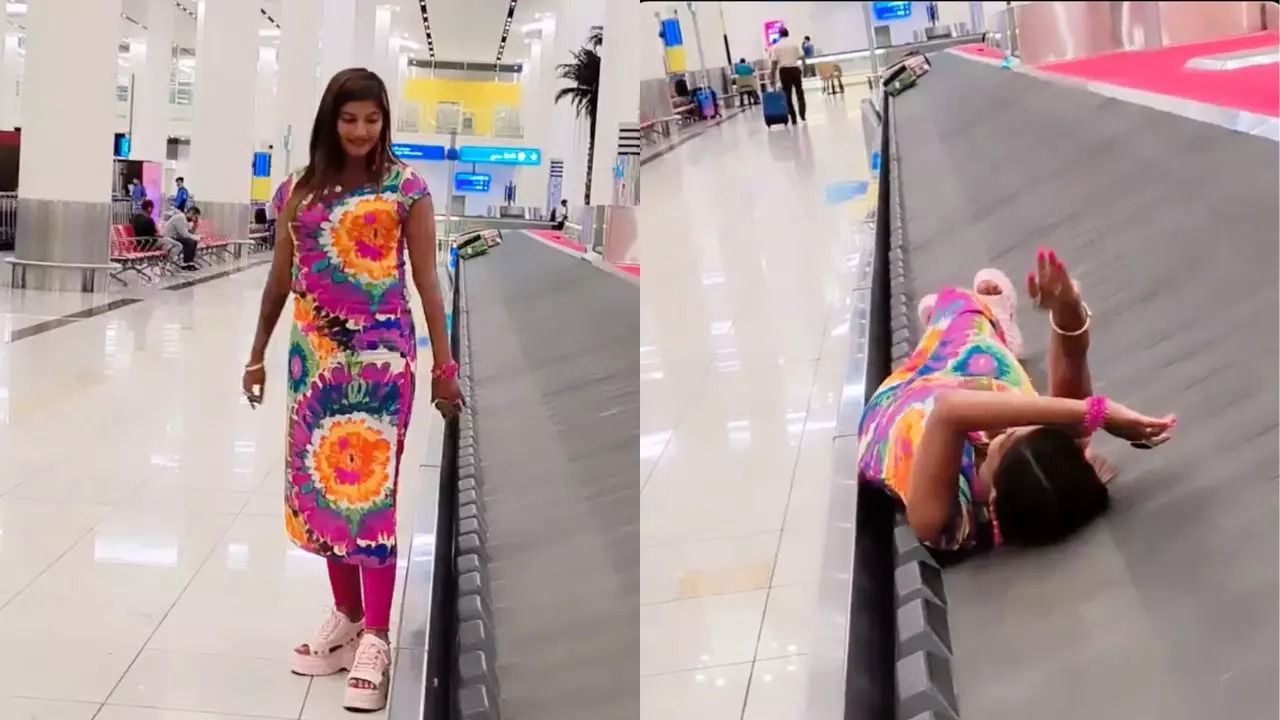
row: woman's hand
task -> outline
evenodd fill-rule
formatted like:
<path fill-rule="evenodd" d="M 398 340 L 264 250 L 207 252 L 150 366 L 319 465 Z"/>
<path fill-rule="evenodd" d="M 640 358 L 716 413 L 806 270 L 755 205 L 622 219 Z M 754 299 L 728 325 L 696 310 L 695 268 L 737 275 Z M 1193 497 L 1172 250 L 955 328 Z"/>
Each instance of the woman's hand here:
<path fill-rule="evenodd" d="M 1171 414 L 1160 418 L 1146 416 L 1111 400 L 1107 407 L 1104 429 L 1111 435 L 1127 441 L 1133 446 L 1142 449 L 1154 448 L 1168 441 L 1176 424 L 1176 416 Z"/>
<path fill-rule="evenodd" d="M 432 396 L 433 404 L 446 420 L 452 419 L 459 414 L 465 403 L 457 377 L 432 377 Z"/>
<path fill-rule="evenodd" d="M 242 389 L 251 407 L 255 409 L 262 401 L 266 380 L 265 365 L 261 362 L 246 364 L 242 378 Z"/>
<path fill-rule="evenodd" d="M 1042 250 L 1038 253 L 1036 270 L 1028 275 L 1028 293 L 1037 307 L 1051 312 L 1061 309 L 1078 306 L 1080 300 L 1078 285 L 1070 276 L 1065 266 L 1052 250 Z"/>

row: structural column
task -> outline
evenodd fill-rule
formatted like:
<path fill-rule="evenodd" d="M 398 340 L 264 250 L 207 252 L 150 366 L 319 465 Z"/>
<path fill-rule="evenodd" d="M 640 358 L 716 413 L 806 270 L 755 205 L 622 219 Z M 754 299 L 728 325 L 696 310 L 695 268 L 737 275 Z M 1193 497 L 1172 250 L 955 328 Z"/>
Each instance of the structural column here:
<path fill-rule="evenodd" d="M 373 14 L 373 26 L 372 45 L 370 53 L 371 58 L 367 67 L 379 75 L 387 85 L 389 96 L 394 96 L 393 86 L 396 80 L 397 67 L 396 62 L 398 55 L 398 44 L 393 48 L 392 9 L 389 5 L 377 5 Z"/>
<path fill-rule="evenodd" d="M 279 66 L 278 59 L 279 51 L 275 45 L 265 45 L 258 48 L 256 69 L 254 147 L 255 152 L 265 151 L 267 145 L 273 145 L 277 122 L 276 117 L 278 109 L 275 98 L 278 92 Z"/>
<path fill-rule="evenodd" d="M 550 61 L 551 33 L 544 31 L 534 31 L 537 35 L 530 41 L 530 58 L 524 62 L 521 81 L 522 95 L 520 113 L 523 141 L 527 146 L 537 148 L 542 151 L 542 162 L 537 166 L 522 168 L 517 183 L 517 205 L 529 208 L 541 208 L 544 212 L 549 209 L 546 205 L 548 184 L 548 137 L 547 128 L 554 91 L 554 69 Z"/>
<path fill-rule="evenodd" d="M 320 51 L 319 47 L 322 19 L 320 3 L 316 0 L 283 0 L 277 91 L 276 134 L 273 142 L 272 175 L 273 185 L 277 185 L 291 172 L 307 164 L 312 126 L 321 90 L 319 78 Z"/>
<path fill-rule="evenodd" d="M 364 67 L 382 74 L 380 57 L 386 52 L 376 44 L 378 7 L 375 0 L 311 0 L 323 7 L 323 24 L 321 34 L 321 82 L 326 83 L 336 74 L 342 70 L 353 67 Z M 390 17 L 388 8 L 387 13 L 387 26 L 389 35 Z"/>
<path fill-rule="evenodd" d="M 191 152 L 191 176 L 187 182 L 203 214 L 202 229 L 243 238 L 248 232 L 254 142 L 256 79 L 257 75 L 259 7 L 256 0 L 200 0 L 197 12 L 194 123 Z"/>
<path fill-rule="evenodd" d="M 17 285 L 31 288 L 93 291 L 106 285 L 113 163 L 111 149 L 115 126 L 118 33 L 103 30 L 119 28 L 121 0 L 42 0 L 29 5 L 26 19 L 25 68 L 21 123 L 22 131 L 15 260 L 47 264 L 21 266 Z"/>
<path fill-rule="evenodd" d="M 567 199 L 571 208 L 581 207 L 584 199 L 589 136 L 589 126 L 585 117 L 577 117 L 573 106 L 566 100 L 555 104 L 552 113 L 551 151 L 543 154 L 564 160 L 564 174 L 562 196 Z M 605 3 L 594 0 L 561 0 L 555 16 L 555 35 L 549 62 L 552 66 L 572 62 L 572 52 L 583 47 L 592 26 L 603 24 Z M 548 90 L 554 96 L 564 81 L 556 79 Z"/>
<path fill-rule="evenodd" d="M 609 80 L 600 84 L 591 198 L 594 205 L 622 204 L 635 205 L 633 197 L 639 178 L 639 134 L 637 121 L 639 109 L 639 34 L 634 30 L 642 25 L 639 2 L 612 2 L 607 5 L 604 32 L 604 44 L 601 51 L 601 77 Z M 615 185 L 628 188 L 620 195 L 615 192 Z M 626 160 L 634 156 L 636 161 Z"/>
<path fill-rule="evenodd" d="M 130 38 L 130 57 L 133 74 L 133 94 L 131 112 L 130 159 L 162 162 L 167 161 L 168 128 L 172 113 L 169 101 L 171 79 L 173 71 L 173 47 L 175 8 L 170 0 L 147 0 L 144 37 Z"/>
<path fill-rule="evenodd" d="M 8 130 L 14 128 L 16 116 L 16 87 L 11 79 L 16 69 L 17 42 L 15 37 L 13 43 L 13 49 L 10 51 L 7 3 L 0 3 L 0 130 Z"/>

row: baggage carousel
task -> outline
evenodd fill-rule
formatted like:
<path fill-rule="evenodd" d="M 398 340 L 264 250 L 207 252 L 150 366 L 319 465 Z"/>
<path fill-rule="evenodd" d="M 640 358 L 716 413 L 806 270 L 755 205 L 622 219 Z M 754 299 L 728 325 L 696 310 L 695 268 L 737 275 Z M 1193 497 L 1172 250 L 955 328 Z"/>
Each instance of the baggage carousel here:
<path fill-rule="evenodd" d="M 897 705 L 898 716 L 938 717 L 1004 720 L 1075 718 L 1277 718 L 1279 549 L 1277 372 L 1279 151 L 1275 142 L 940 52 L 929 75 L 886 107 L 892 210 L 878 221 L 892 224 L 894 262 L 901 268 L 890 291 L 899 307 L 890 329 L 896 360 L 918 336 L 915 301 L 947 284 L 967 286 L 978 268 L 994 265 L 1022 284 L 1039 248 L 1053 248 L 1076 274 L 1093 315 L 1090 361 L 1096 390 L 1145 411 L 1180 415 L 1175 440 L 1154 451 L 1136 451 L 1107 437 L 1096 445 L 1118 464 L 1111 511 L 1100 521 L 1060 546 L 1035 550 L 1002 549 L 942 571 L 939 585 L 920 563 L 905 563 L 912 547 L 897 537 Z M 1036 384 L 1042 388 L 1049 326 L 1024 300 L 1019 318 Z M 900 609 L 909 598 L 929 597 L 924 614 Z M 850 685 L 857 684 L 859 646 L 850 644 Z M 902 656 L 909 646 L 931 648 L 920 662 Z"/>
<path fill-rule="evenodd" d="M 448 716 L 486 720 L 624 719 L 638 716 L 639 489 L 635 431 L 639 424 L 639 287 L 517 231 L 503 231 L 503 244 L 459 264 L 455 321 L 469 409 L 459 424 L 453 578 L 449 592 L 455 598 L 453 626 L 436 643 L 455 655 L 451 670 L 438 671 L 435 682 L 454 684 Z"/>

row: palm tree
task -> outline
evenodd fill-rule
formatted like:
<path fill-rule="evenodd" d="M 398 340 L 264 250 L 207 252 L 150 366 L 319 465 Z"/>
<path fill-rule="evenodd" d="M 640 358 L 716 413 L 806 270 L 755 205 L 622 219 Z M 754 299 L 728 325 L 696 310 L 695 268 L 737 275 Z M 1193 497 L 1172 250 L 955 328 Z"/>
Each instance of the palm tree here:
<path fill-rule="evenodd" d="M 585 116 L 589 124 L 589 135 L 586 171 L 586 184 L 584 196 L 584 205 L 590 205 L 590 198 L 596 129 L 601 61 L 599 52 L 603 41 L 603 27 L 594 25 L 589 31 L 584 46 L 572 52 L 572 61 L 555 66 L 558 78 L 567 82 L 554 96 L 555 104 L 567 99 L 574 108 L 576 116 L 580 118 Z"/>

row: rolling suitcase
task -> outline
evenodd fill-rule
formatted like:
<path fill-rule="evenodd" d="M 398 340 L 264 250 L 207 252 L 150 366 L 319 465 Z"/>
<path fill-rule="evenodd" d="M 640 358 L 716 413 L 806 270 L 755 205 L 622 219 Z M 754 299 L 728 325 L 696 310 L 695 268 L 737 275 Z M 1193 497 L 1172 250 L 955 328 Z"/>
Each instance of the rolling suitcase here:
<path fill-rule="evenodd" d="M 777 90 L 761 92 L 761 106 L 766 126 L 770 127 L 776 124 L 786 124 L 788 120 L 786 98 L 783 92 Z"/>

